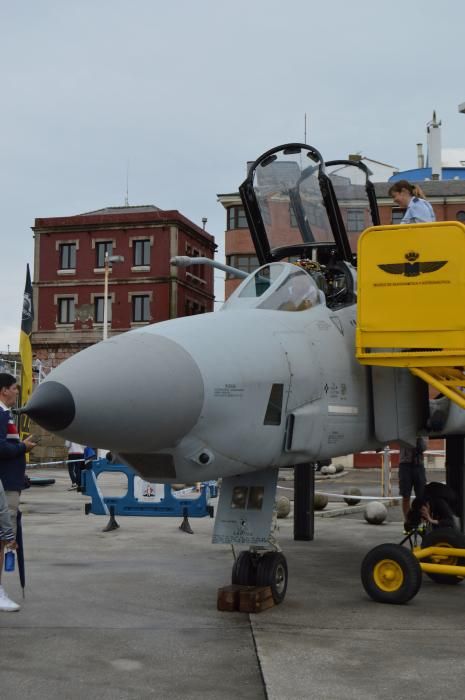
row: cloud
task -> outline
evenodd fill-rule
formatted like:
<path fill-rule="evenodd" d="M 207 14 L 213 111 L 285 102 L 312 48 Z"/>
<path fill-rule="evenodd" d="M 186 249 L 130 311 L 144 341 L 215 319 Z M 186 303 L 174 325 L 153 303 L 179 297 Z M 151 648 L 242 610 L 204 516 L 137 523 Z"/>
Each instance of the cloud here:
<path fill-rule="evenodd" d="M 19 340 L 20 330 L 19 326 L 8 325 L 0 327 L 0 352 L 3 358 L 8 351 L 12 352 L 17 352 L 19 349 Z"/>
<path fill-rule="evenodd" d="M 463 146 L 465 118 L 456 111 L 463 99 L 462 52 L 465 5 L 461 0 L 449 0 L 446 10 L 432 0 L 424 0 L 421 8 L 403 3 L 401 12 L 369 1 L 320 3 L 297 0 L 289 4 L 276 0 L 237 0 L 234 7 L 208 0 L 162 2 L 151 0 L 82 0 L 78 3 L 43 0 L 39 3 L 3 3 L 0 12 L 0 59 L 2 67 L 2 110 L 0 116 L 0 186 L 2 205 L 0 292 L 4 301 L 6 290 L 19 302 L 2 306 L 2 344 L 14 342 L 11 330 L 18 320 L 26 262 L 33 263 L 32 226 L 36 217 L 75 214 L 125 202 L 127 165 L 130 161 L 129 198 L 131 204 L 153 203 L 162 208 L 175 208 L 200 225 L 202 216 L 208 217 L 208 230 L 219 240 L 225 228 L 225 210 L 216 200 L 216 193 L 235 191 L 245 175 L 245 163 L 277 144 L 303 140 L 304 113 L 308 113 L 308 139 L 328 160 L 360 151 L 372 158 L 406 168 L 416 164 L 416 143 L 425 140 L 425 126 L 435 108 L 443 122 L 443 145 Z"/>

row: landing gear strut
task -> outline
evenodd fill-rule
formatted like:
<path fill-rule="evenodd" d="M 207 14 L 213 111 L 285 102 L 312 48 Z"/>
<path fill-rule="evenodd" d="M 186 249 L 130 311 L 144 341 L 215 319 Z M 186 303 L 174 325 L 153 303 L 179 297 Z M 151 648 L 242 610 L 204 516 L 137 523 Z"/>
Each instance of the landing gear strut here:
<path fill-rule="evenodd" d="M 234 564 L 232 571 L 232 584 L 252 586 L 270 586 L 273 599 L 276 605 L 280 603 L 284 600 L 286 594 L 288 579 L 288 571 L 286 559 L 281 552 L 273 551 L 266 551 L 253 550 L 240 552 Z"/>

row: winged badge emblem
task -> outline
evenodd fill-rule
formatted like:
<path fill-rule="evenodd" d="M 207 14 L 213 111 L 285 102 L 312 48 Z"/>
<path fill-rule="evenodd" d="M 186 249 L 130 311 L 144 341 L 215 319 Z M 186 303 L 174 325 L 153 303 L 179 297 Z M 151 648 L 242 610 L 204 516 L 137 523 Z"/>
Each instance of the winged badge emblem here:
<path fill-rule="evenodd" d="M 447 264 L 448 260 L 422 262 L 418 261 L 419 253 L 412 251 L 408 251 L 405 255 L 406 262 L 387 264 L 379 264 L 378 267 L 386 273 L 396 275 L 403 275 L 407 277 L 415 277 L 421 274 L 431 273 L 437 271 Z"/>

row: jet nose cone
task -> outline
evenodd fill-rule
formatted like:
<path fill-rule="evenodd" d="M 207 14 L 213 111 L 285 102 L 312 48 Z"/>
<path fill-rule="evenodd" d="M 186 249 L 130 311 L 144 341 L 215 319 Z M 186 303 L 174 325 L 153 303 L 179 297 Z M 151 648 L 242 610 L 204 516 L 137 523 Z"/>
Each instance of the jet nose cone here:
<path fill-rule="evenodd" d="M 68 388 L 62 384 L 58 382 L 50 380 L 38 386 L 25 407 L 21 409 L 18 413 L 25 413 L 44 429 L 52 431 L 58 431 L 66 428 L 73 422 L 75 415 L 75 403 L 72 395 Z"/>
<path fill-rule="evenodd" d="M 203 379 L 195 360 L 180 344 L 160 334 L 136 331 L 96 344 L 66 360 L 37 388 L 26 407 L 26 412 L 43 427 L 77 443 L 107 448 L 115 452 L 133 452 L 150 453 L 158 449 L 172 447 L 187 434 L 199 419 L 204 399 Z"/>

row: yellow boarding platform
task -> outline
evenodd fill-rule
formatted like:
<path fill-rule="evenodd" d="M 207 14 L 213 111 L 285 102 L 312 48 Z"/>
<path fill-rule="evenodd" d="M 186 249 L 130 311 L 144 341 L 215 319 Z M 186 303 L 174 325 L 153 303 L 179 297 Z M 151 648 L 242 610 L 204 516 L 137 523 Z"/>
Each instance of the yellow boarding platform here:
<path fill-rule="evenodd" d="M 361 234 L 358 244 L 358 297 L 356 347 L 356 356 L 361 364 L 409 368 L 412 373 L 423 379 L 465 409 L 465 373 L 465 226 L 458 221 L 407 225 L 371 227 Z"/>

